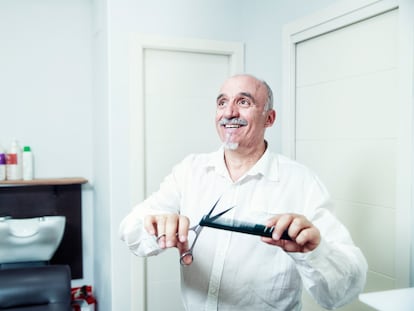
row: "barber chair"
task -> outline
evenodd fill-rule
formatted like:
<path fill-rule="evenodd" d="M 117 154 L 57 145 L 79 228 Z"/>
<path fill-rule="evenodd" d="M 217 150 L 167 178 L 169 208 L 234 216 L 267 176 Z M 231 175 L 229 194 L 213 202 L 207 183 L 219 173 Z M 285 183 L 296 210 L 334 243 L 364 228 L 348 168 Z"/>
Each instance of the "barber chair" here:
<path fill-rule="evenodd" d="M 63 265 L 46 265 L 40 266 L 3 269 L 0 270 L 0 310 L 15 311 L 71 311 L 71 274 L 69 266 Z"/>

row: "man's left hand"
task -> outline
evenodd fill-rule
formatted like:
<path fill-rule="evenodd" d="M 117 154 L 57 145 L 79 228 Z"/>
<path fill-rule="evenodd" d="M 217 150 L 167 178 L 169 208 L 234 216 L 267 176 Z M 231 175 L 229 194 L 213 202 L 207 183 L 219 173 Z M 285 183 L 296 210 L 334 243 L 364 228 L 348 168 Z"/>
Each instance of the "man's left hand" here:
<path fill-rule="evenodd" d="M 267 227 L 274 227 L 272 237 L 262 237 L 262 241 L 268 244 L 276 245 L 288 252 L 300 252 L 304 253 L 312 251 L 320 244 L 321 237 L 319 231 L 307 218 L 302 215 L 296 214 L 280 214 L 282 215 L 277 215 L 269 219 L 266 224 Z M 286 230 L 292 241 L 279 239 Z"/>

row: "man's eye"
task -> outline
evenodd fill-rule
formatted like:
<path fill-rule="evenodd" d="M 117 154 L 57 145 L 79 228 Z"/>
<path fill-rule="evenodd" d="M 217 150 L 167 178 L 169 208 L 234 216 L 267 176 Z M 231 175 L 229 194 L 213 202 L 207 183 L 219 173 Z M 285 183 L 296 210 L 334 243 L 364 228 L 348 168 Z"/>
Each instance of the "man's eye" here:
<path fill-rule="evenodd" d="M 238 105 L 245 107 L 247 107 L 251 105 L 250 101 L 246 99 L 242 99 L 238 101 Z"/>
<path fill-rule="evenodd" d="M 217 101 L 217 106 L 220 107 L 225 107 L 227 103 L 226 101 L 219 101 L 218 103 Z"/>

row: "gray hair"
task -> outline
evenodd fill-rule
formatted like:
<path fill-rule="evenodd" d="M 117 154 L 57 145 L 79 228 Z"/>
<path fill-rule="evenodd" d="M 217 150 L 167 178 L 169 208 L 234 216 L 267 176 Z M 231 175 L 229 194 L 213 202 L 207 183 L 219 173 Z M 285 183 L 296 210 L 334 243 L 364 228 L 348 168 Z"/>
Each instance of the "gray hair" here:
<path fill-rule="evenodd" d="M 264 111 L 268 111 L 273 109 L 273 94 L 272 90 L 268 84 L 263 80 L 259 80 L 265 87 L 267 90 L 267 101 L 265 105 Z"/>

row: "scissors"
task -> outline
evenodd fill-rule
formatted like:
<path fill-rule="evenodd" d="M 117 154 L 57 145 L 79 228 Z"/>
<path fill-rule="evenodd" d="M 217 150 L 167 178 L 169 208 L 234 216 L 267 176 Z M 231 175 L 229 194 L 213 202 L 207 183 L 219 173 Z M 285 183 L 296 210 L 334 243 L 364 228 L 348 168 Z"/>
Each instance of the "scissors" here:
<path fill-rule="evenodd" d="M 201 220 L 198 224 L 189 228 L 189 231 L 193 231 L 195 233 L 195 237 L 189 249 L 180 256 L 180 264 L 183 265 L 187 265 L 184 260 L 187 256 L 187 258 L 191 258 L 191 262 L 193 259 L 193 249 L 198 238 L 204 226 L 206 226 L 203 221 L 205 218 L 214 220 L 218 218 L 233 208 L 233 207 L 230 208 L 212 217 L 211 216 L 212 213 L 220 200 L 220 197 L 215 203 L 211 209 L 208 214 L 204 215 Z"/>
<path fill-rule="evenodd" d="M 220 217 L 228 212 L 236 206 L 233 206 L 221 212 L 214 216 L 211 216 L 219 201 L 220 201 L 220 197 L 215 203 L 211 209 L 208 214 L 204 215 L 201 220 L 198 224 L 194 226 L 189 228 L 189 231 L 193 231 L 195 233 L 195 237 L 189 249 L 180 256 L 180 265 L 187 265 L 184 260 L 188 255 L 193 261 L 193 250 L 196 242 L 203 228 L 204 227 L 208 227 L 230 231 L 255 235 L 267 237 L 271 237 L 275 227 L 268 227 L 262 224 L 258 224 L 226 218 L 220 220 Z M 286 229 L 282 234 L 281 239 L 286 240 L 292 240 L 288 234 Z"/>

